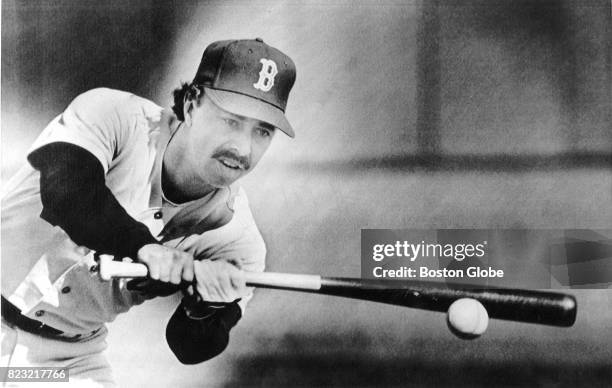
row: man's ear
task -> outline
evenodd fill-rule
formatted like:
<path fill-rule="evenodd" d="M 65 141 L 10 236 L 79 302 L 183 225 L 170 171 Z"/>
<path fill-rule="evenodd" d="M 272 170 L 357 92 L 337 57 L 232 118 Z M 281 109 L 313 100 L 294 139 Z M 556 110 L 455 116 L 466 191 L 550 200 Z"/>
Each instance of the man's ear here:
<path fill-rule="evenodd" d="M 184 122 L 186 126 L 190 127 L 192 122 L 192 118 L 191 115 L 193 111 L 194 106 L 194 102 L 193 100 L 186 97 L 185 98 L 183 105 L 183 112 Z"/>

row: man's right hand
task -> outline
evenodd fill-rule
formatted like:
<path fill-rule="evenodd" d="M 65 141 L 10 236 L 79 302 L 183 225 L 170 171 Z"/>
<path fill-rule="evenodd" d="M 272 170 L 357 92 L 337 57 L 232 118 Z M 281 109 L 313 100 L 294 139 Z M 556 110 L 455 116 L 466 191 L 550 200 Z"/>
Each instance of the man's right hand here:
<path fill-rule="evenodd" d="M 137 260 L 147 266 L 149 271 L 149 278 L 168 283 L 172 283 L 177 285 L 183 282 L 191 283 L 194 279 L 194 260 L 192 255 L 186 252 L 176 249 L 157 244 L 148 244 L 139 249 Z"/>

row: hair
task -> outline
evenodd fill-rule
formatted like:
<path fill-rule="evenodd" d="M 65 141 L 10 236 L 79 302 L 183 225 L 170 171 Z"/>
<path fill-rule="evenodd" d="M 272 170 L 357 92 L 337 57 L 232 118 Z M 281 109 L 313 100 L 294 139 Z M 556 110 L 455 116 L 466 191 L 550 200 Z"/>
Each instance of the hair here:
<path fill-rule="evenodd" d="M 184 102 L 188 100 L 195 100 L 198 107 L 205 93 L 203 86 L 190 83 L 190 84 L 183 82 L 180 87 L 174 90 L 173 93 L 174 105 L 172 106 L 172 110 L 180 121 L 184 121 Z"/>

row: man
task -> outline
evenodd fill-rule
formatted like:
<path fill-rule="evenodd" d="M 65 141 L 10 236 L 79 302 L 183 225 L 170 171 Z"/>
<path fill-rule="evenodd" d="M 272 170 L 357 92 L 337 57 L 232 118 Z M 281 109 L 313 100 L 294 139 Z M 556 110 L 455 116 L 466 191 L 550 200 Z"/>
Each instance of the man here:
<path fill-rule="evenodd" d="M 226 349 L 230 330 L 240 318 L 253 291 L 246 287 L 242 270 L 264 271 L 265 246 L 252 217 L 244 191 L 234 183 L 257 165 L 278 129 L 293 137 L 294 132 L 284 115 L 288 96 L 295 80 L 295 67 L 291 59 L 260 39 L 215 42 L 206 48 L 194 80 L 175 91 L 172 112 L 140 97 L 111 89 L 94 89 L 79 96 L 47 126 L 27 155 L 28 162 L 7 185 L 2 200 L 2 366 L 69 367 L 70 381 L 78 385 L 113 386 L 109 365 L 101 354 L 105 347 L 106 323 L 144 300 L 182 290 L 185 296 L 169 321 L 166 334 L 168 344 L 181 362 L 191 364 L 209 359 Z M 126 257 L 148 265 L 149 279 L 101 281 L 95 272 L 98 255 L 109 254 L 119 260 Z"/>

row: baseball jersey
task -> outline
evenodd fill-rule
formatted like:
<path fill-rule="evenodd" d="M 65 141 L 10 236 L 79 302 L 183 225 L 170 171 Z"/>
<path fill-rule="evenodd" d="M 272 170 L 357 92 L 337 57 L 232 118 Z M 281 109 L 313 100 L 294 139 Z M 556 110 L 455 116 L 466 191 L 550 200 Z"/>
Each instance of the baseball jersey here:
<path fill-rule="evenodd" d="M 186 230 L 184 234 L 176 234 L 164 244 L 190 252 L 199 259 L 228 260 L 249 271 L 263 271 L 265 264 L 265 245 L 253 218 L 244 190 L 238 186 L 220 188 L 197 200 L 182 204 L 174 204 L 164 197 L 161 187 L 162 156 L 172 134 L 168 124 L 171 114 L 149 100 L 121 91 L 100 88 L 91 90 L 79 96 L 44 129 L 31 148 L 31 152 L 53 142 L 65 142 L 84 148 L 99 160 L 104 170 L 107 186 L 128 214 L 148 227 L 153 236 L 157 236 L 169 223 L 174 231 Z M 143 302 L 146 296 L 126 289 L 126 279 L 115 279 L 109 282 L 101 281 L 95 271 L 94 253 L 86 247 L 75 244 L 60 227 L 51 225 L 40 217 L 43 208 L 40 197 L 39 172 L 26 163 L 5 186 L 2 196 L 1 250 L 2 256 L 2 295 L 21 310 L 23 314 L 67 333 L 83 333 L 95 330 L 132 306 Z M 189 227 L 222 207 L 229 207 L 234 215 L 228 223 L 202 233 L 189 233 Z M 243 310 L 250 296 L 239 302 Z"/>

